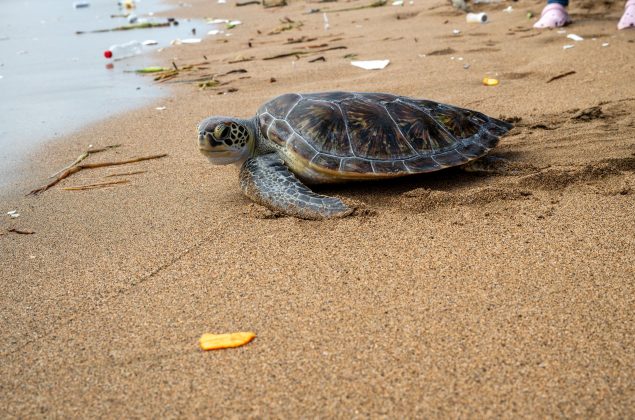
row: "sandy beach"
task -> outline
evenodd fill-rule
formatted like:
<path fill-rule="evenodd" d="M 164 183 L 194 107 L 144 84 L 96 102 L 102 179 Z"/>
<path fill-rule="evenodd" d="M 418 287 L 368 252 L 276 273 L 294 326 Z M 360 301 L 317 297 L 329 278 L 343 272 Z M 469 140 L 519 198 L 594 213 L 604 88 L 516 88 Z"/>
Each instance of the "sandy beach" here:
<path fill-rule="evenodd" d="M 201 44 L 175 46 L 156 54 L 158 66 L 188 68 L 163 84 L 172 88 L 170 96 L 144 108 L 91 125 L 32 154 L 29 174 L 0 199 L 0 359 L 0 412 L 3 418 L 245 417 L 634 418 L 635 409 L 635 30 L 616 31 L 624 2 L 585 7 L 593 2 L 571 1 L 573 24 L 563 32 L 531 29 L 543 1 L 527 0 L 474 7 L 489 14 L 488 24 L 467 24 L 464 15 L 442 0 L 328 13 L 328 31 L 322 13 L 304 14 L 309 8 L 336 9 L 367 5 L 370 1 L 307 3 L 293 0 L 286 7 L 268 8 L 192 0 L 192 7 L 175 9 L 170 16 L 242 20 L 227 36 L 204 36 Z M 196 148 L 196 123 L 212 114 L 252 117 L 262 102 L 282 93 L 332 90 L 388 92 L 472 108 L 516 125 L 491 154 L 510 160 L 517 170 L 503 175 L 472 174 L 453 169 L 402 179 L 318 188 L 358 207 L 353 217 L 313 222 L 275 215 L 241 195 L 236 166 L 211 166 Z M 122 145 L 88 157 L 83 163 L 109 162 L 167 153 L 167 157 L 126 165 L 80 171 L 37 196 L 25 196 L 88 149 L 90 143 L 96 148 Z M 245 347 L 209 352 L 197 348 L 201 333 L 254 331 L 258 337 Z M 391 59 L 385 70 L 368 71 L 350 65 L 351 56 L 359 60 Z M 101 189 L 67 190 L 63 189 L 115 180 L 128 181 Z M 212 76 L 220 83 L 204 90 L 191 80 Z M 481 83 L 485 73 L 495 74 L 501 84 L 489 87 Z M 585 38 L 578 42 L 565 38 L 571 32 Z M 292 52 L 296 55 L 277 59 L 264 58 Z M 5 213 L 17 209 L 18 219 Z"/>

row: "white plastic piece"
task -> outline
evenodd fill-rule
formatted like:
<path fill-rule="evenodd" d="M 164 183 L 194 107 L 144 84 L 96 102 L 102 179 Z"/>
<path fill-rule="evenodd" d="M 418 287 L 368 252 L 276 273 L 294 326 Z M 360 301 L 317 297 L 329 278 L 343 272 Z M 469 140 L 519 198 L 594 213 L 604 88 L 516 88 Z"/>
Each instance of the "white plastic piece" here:
<path fill-rule="evenodd" d="M 564 45 L 563 48 L 565 50 L 569 49 L 574 48 L 574 45 L 570 44 L 566 44 L 568 45 Z"/>
<path fill-rule="evenodd" d="M 369 70 L 373 70 L 384 69 L 390 62 L 390 60 L 386 59 L 384 60 L 379 60 L 357 61 L 351 61 L 351 65 L 364 69 Z"/>
<path fill-rule="evenodd" d="M 577 42 L 585 40 L 584 39 L 584 38 L 575 34 L 572 33 L 567 35 L 567 38 Z"/>
<path fill-rule="evenodd" d="M 488 18 L 487 14 L 483 12 L 479 13 L 468 13 L 466 16 L 466 22 L 471 23 L 483 23 L 487 22 Z"/>

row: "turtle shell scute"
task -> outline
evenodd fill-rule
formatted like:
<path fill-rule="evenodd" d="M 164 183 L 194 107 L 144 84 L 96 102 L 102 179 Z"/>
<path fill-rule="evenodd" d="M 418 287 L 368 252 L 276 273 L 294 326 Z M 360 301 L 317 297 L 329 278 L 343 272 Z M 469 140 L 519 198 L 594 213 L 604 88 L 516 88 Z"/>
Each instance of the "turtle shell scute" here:
<path fill-rule="evenodd" d="M 372 163 L 375 173 L 384 174 L 389 174 L 408 173 L 410 172 L 406 167 L 402 160 L 398 160 L 394 161 L 373 161 Z"/>
<path fill-rule="evenodd" d="M 287 120 L 292 127 L 294 127 L 295 131 L 308 141 L 318 150 L 328 154 L 340 156 L 350 156 L 350 148 L 347 135 L 346 126 L 342 113 L 339 108 L 335 103 L 307 99 L 297 104 L 289 114 Z"/>
<path fill-rule="evenodd" d="M 289 140 L 287 144 L 287 148 L 291 153 L 300 157 L 307 161 L 311 161 L 318 152 L 306 142 L 303 138 L 296 134 L 293 134 Z"/>
<path fill-rule="evenodd" d="M 288 113 L 290 109 L 302 99 L 301 95 L 294 93 L 290 93 L 279 96 L 266 103 L 261 109 L 262 112 L 267 112 L 276 118 L 284 119 Z"/>
<path fill-rule="evenodd" d="M 319 154 L 314 157 L 311 163 L 323 168 L 334 171 L 339 171 L 341 158 L 329 155 L 323 154 Z"/>
<path fill-rule="evenodd" d="M 277 119 L 272 122 L 267 131 L 267 135 L 269 139 L 282 146 L 284 145 L 294 132 L 288 122 L 284 120 Z"/>
<path fill-rule="evenodd" d="M 360 100 L 356 98 L 352 100 L 343 100 L 340 105 L 347 118 L 351 148 L 355 156 L 371 159 L 383 160 L 404 159 L 416 156 L 415 152 L 392 119 L 385 107 L 376 102 L 368 100 Z"/>

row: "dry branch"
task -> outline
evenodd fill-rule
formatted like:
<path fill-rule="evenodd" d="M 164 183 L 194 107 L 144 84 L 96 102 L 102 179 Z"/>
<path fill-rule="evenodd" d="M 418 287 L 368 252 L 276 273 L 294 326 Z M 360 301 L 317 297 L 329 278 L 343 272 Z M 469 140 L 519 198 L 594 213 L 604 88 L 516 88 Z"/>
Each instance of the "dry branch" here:
<path fill-rule="evenodd" d="M 108 162 L 85 164 L 73 166 L 63 171 L 53 180 L 47 184 L 39 188 L 33 190 L 27 195 L 36 195 L 45 191 L 71 175 L 85 169 L 92 169 L 104 167 L 115 166 L 144 161 L 146 160 L 157 159 L 167 156 L 167 154 L 161 154 L 143 157 L 140 157 L 122 161 Z"/>
<path fill-rule="evenodd" d="M 102 148 L 96 149 L 89 149 L 83 153 L 73 162 L 49 177 L 50 178 L 54 177 L 73 166 L 78 164 L 90 155 L 108 150 L 122 146 L 119 144 L 113 145 L 106 146 Z"/>

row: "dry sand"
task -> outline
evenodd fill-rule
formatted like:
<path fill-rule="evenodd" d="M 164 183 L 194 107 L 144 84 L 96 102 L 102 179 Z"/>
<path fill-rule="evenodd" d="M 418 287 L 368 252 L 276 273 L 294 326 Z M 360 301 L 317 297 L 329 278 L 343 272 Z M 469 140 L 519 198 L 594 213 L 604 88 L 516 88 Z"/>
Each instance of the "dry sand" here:
<path fill-rule="evenodd" d="M 215 90 L 199 90 L 196 84 L 174 83 L 170 97 L 138 111 L 96 124 L 34 153 L 31 174 L 2 199 L 2 213 L 17 207 L 20 218 L 0 218 L 0 358 L 0 412 L 3 417 L 446 417 L 635 417 L 635 124 L 635 31 L 616 31 L 623 3 L 589 9 L 571 4 L 575 25 L 567 29 L 586 38 L 577 44 L 556 31 L 534 31 L 525 13 L 541 11 L 542 1 L 517 1 L 511 14 L 501 12 L 503 6 L 487 7 L 489 25 L 469 25 L 442 0 L 329 14 L 330 31 L 324 31 L 322 14 L 302 14 L 309 7 L 341 7 L 367 3 L 293 3 L 283 8 L 239 7 L 200 0 L 177 14 L 237 18 L 244 22 L 227 39 L 206 38 L 202 45 L 174 47 L 158 55 L 157 63 L 185 65 L 209 59 L 214 73 L 248 70 L 219 78 L 230 83 Z M 194 147 L 197 121 L 213 113 L 250 117 L 262 102 L 283 92 L 336 90 L 387 91 L 478 109 L 493 116 L 521 119 L 493 154 L 512 160 L 519 170 L 509 175 L 483 176 L 454 170 L 393 181 L 322 188 L 323 192 L 358 202 L 362 209 L 355 217 L 320 222 L 274 217 L 240 195 L 236 167 L 211 167 Z M 90 145 L 124 144 L 121 148 L 89 157 L 90 163 L 166 152 L 169 157 L 128 166 L 82 171 L 37 197 L 23 196 Z M 259 336 L 244 348 L 204 353 L 196 347 L 200 333 L 254 330 Z M 146 172 L 122 177 L 131 183 L 90 191 L 66 191 L 61 188 L 110 180 L 105 175 L 142 170 Z M 320 44 L 348 48 L 265 62 L 262 57 Z M 355 53 L 359 59 L 392 59 L 387 69 L 372 72 L 355 68 L 342 56 Z M 303 27 L 268 36 L 284 16 L 304 23 Z M 479 82 L 486 71 L 497 71 L 501 85 L 487 88 Z M 292 45 L 283 42 L 303 36 L 316 40 Z M 6 232 L 11 228 L 32 230 L 32 236 Z M 228 64 L 239 56 L 256 58 L 252 61 Z M 571 71 L 576 73 L 546 84 L 550 78 Z M 201 71 L 179 76 L 178 80 L 205 74 Z M 308 62 L 321 55 L 326 61 Z"/>

